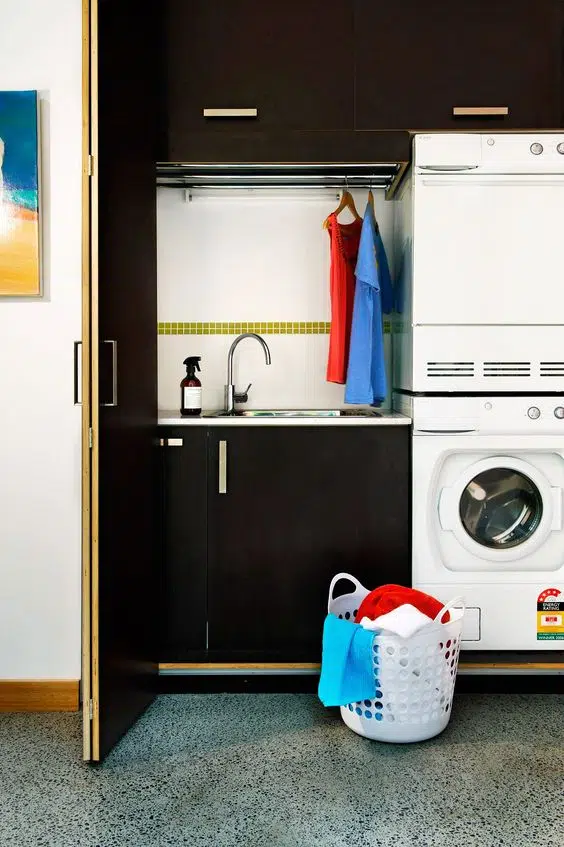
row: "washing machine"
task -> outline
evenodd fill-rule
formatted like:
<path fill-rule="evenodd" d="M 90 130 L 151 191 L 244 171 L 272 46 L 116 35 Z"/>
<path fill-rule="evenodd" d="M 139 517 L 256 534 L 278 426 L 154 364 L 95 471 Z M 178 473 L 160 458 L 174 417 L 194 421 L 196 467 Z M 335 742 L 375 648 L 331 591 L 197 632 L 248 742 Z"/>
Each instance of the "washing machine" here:
<path fill-rule="evenodd" d="M 394 408 L 413 417 L 413 474 L 412 489 L 413 585 L 445 602 L 458 595 L 463 598 L 466 608 L 462 645 L 470 650 L 564 650 L 564 396 L 419 396 L 395 394 Z"/>

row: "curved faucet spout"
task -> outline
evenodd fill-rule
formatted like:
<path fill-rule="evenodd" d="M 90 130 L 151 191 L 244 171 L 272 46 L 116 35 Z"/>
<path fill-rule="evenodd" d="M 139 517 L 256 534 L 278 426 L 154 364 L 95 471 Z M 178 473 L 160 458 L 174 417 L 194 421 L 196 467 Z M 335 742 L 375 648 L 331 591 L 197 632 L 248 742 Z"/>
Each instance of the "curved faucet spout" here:
<path fill-rule="evenodd" d="M 246 338 L 252 338 L 261 344 L 265 355 L 265 361 L 267 365 L 271 365 L 271 356 L 269 348 L 264 339 L 259 335 L 255 333 L 243 333 L 234 340 L 228 352 L 227 373 L 227 383 L 225 387 L 225 412 L 229 414 L 234 412 L 235 402 L 247 402 L 248 398 L 248 392 L 251 386 L 250 384 L 243 394 L 237 394 L 233 382 L 233 361 L 234 353 L 239 343 Z"/>

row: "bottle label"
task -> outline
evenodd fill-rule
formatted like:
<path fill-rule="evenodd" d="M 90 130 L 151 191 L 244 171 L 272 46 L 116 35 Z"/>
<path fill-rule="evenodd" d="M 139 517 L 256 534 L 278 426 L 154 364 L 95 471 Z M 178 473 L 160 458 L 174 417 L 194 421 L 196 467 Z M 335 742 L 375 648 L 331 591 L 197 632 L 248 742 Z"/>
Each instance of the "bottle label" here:
<path fill-rule="evenodd" d="M 201 395 L 202 389 L 199 387 L 183 387 L 183 409 L 193 409 L 191 410 L 201 409 Z"/>

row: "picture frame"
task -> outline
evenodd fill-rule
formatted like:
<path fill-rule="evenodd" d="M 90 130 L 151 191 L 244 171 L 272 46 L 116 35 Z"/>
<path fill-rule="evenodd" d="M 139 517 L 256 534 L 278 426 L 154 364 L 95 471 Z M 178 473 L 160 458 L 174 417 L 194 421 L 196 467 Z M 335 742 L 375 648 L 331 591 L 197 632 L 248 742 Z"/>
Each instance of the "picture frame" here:
<path fill-rule="evenodd" d="M 42 293 L 41 253 L 39 100 L 37 90 L 0 91 L 0 297 L 39 297 Z"/>

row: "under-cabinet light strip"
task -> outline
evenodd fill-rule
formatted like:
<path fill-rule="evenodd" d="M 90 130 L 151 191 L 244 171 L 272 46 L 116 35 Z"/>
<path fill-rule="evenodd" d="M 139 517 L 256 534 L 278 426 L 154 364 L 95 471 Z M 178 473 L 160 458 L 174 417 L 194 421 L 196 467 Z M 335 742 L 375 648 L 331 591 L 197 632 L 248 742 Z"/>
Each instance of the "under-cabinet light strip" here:
<path fill-rule="evenodd" d="M 248 332 L 252 332 L 264 335 L 273 334 L 288 334 L 292 335 L 305 334 L 329 334 L 332 323 L 325 321 L 299 322 L 285 322 L 158 322 L 158 335 L 235 335 Z M 384 321 L 384 333 L 390 333 L 390 321 Z"/>

